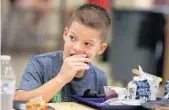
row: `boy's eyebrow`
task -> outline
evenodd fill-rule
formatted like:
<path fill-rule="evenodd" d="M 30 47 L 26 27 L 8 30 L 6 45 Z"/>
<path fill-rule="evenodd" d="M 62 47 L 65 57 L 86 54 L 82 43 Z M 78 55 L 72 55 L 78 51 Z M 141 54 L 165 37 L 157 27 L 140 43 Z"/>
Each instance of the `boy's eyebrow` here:
<path fill-rule="evenodd" d="M 76 37 L 77 37 L 75 33 L 76 32 L 70 31 L 70 33 L 74 35 Z M 87 41 L 94 43 L 95 43 L 95 41 L 90 39 Z"/>
<path fill-rule="evenodd" d="M 70 32 L 70 33 L 76 36 L 75 32 L 71 31 Z"/>
<path fill-rule="evenodd" d="M 96 42 L 92 40 L 88 40 L 89 42 L 94 43 Z"/>

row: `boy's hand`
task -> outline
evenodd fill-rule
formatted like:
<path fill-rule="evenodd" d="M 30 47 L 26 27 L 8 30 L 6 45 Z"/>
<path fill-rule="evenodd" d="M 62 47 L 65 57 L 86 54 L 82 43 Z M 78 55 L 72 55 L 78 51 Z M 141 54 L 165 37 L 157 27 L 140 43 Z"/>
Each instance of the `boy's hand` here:
<path fill-rule="evenodd" d="M 77 72 L 81 70 L 85 70 L 89 69 L 89 65 L 86 63 L 90 63 L 91 61 L 88 57 L 87 59 L 85 54 L 83 55 L 75 55 L 65 58 L 65 59 L 62 66 L 60 71 L 58 75 L 56 76 L 62 79 L 63 80 L 65 80 L 63 81 L 67 83 L 69 82 L 74 78 Z"/>

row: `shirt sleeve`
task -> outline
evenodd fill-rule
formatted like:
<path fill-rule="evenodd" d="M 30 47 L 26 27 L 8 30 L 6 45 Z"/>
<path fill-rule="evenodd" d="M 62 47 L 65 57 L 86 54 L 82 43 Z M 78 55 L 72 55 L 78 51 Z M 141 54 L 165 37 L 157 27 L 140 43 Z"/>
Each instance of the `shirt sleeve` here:
<path fill-rule="evenodd" d="M 43 69 L 42 66 L 41 66 L 39 61 L 33 57 L 32 57 L 29 62 L 21 79 L 19 87 L 18 86 L 17 90 L 32 90 L 37 88 L 41 86 L 43 81 L 42 82 L 43 77 L 42 72 L 43 74 L 42 69 Z"/>

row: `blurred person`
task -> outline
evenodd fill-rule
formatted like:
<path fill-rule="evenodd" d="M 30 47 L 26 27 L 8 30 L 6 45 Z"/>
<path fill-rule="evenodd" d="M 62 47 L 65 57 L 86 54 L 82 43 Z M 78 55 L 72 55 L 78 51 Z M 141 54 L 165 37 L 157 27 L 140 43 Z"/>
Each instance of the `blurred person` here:
<path fill-rule="evenodd" d="M 35 28 L 37 24 L 38 24 L 40 20 L 47 16 L 49 13 L 50 7 L 51 9 L 52 3 L 51 5 L 52 1 L 50 0 L 14 0 L 16 1 L 16 5 L 21 8 L 31 8 L 35 10 L 36 14 L 32 25 L 31 24 L 31 28 Z"/>
<path fill-rule="evenodd" d="M 144 18 L 141 24 L 141 27 L 139 31 L 138 38 L 138 43 L 137 43 L 139 48 L 143 49 L 144 48 L 150 51 L 151 53 L 154 57 L 155 63 L 155 68 L 154 66 L 155 71 L 152 74 L 156 75 L 160 77 L 162 77 L 163 69 L 164 56 L 165 40 L 164 41 L 165 35 L 165 26 L 166 22 L 164 14 L 158 13 L 154 13 L 150 14 Z"/>
<path fill-rule="evenodd" d="M 2 31 L 2 51 L 4 52 L 9 49 L 16 49 L 20 50 L 20 48 L 29 48 L 33 49 L 32 48 L 37 50 L 40 44 L 39 43 L 39 39 L 37 34 L 38 26 L 41 20 L 47 17 L 52 6 L 52 0 L 3 0 L 2 8 L 3 12 L 2 14 L 3 18 Z M 24 41 L 22 42 L 18 42 L 18 39 Z M 29 42 L 31 42 L 32 45 L 31 46 Z M 29 13 L 30 11 L 31 9 L 31 13 Z M 34 14 L 33 15 L 33 16 L 30 15 Z"/>
<path fill-rule="evenodd" d="M 52 0 L 9 0 L 11 5 L 11 13 L 16 4 L 16 7 L 26 9 L 30 8 L 35 10 L 36 14 L 36 16 L 34 20 L 34 24 L 38 24 L 38 23 L 40 20 L 41 19 L 49 14 L 49 11 L 52 6 Z"/>
<path fill-rule="evenodd" d="M 88 3 L 93 4 L 95 4 L 101 6 L 106 9 L 108 10 L 112 9 L 110 8 L 111 6 L 111 2 L 113 1 L 109 0 L 88 0 Z"/>
<path fill-rule="evenodd" d="M 163 86 L 165 83 L 169 78 L 169 73 L 168 75 L 169 71 L 169 67 L 168 69 L 169 65 L 169 14 L 167 17 L 166 15 L 166 19 L 165 32 L 165 39 L 164 37 L 165 41 L 164 54 L 164 59 L 163 74 Z"/>
<path fill-rule="evenodd" d="M 91 63 L 95 56 L 102 54 L 105 50 L 107 46 L 105 42 L 111 24 L 111 20 L 110 16 L 105 9 L 99 6 L 90 4 L 85 4 L 76 9 L 73 14 L 67 26 L 64 30 L 63 36 L 64 42 L 64 46 L 63 50 L 55 51 L 57 52 L 46 53 L 32 57 L 29 62 L 22 77 L 20 84 L 16 91 L 14 100 L 22 100 L 27 101 L 38 96 L 42 96 L 44 101 L 48 102 L 73 101 L 74 100 L 70 97 L 75 94 L 78 95 L 82 95 L 86 89 L 91 89 L 96 91 L 97 93 L 102 94 L 104 93 L 103 87 L 107 85 L 107 80 L 105 72 L 100 69 Z"/>

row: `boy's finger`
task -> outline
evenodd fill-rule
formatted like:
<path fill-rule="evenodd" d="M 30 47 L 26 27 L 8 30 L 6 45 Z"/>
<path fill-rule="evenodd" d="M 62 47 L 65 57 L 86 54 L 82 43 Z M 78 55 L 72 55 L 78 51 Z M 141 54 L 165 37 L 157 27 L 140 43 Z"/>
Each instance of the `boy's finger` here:
<path fill-rule="evenodd" d="M 78 54 L 76 55 L 71 55 L 69 56 L 76 57 L 87 57 L 87 55 L 85 54 Z"/>
<path fill-rule="evenodd" d="M 73 66 L 85 66 L 89 67 L 89 65 L 85 63 L 81 62 L 75 62 L 71 63 L 72 65 Z"/>
<path fill-rule="evenodd" d="M 83 65 L 79 65 L 75 66 L 76 70 L 79 70 L 77 71 L 82 70 L 88 70 L 89 68 L 89 66 Z"/>
<path fill-rule="evenodd" d="M 89 63 L 91 62 L 91 59 L 87 58 L 79 57 L 81 58 L 75 58 L 70 60 L 73 62 L 83 62 L 86 63 L 84 62 Z"/>

